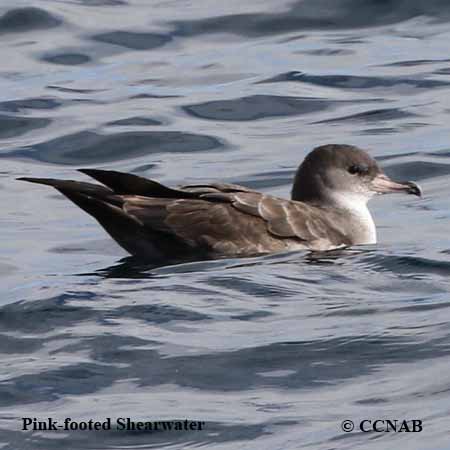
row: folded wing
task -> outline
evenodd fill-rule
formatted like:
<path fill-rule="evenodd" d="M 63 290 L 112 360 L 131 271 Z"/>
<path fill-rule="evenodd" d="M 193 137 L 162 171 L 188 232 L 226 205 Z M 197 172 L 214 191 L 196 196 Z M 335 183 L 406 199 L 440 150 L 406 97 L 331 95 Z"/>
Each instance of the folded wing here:
<path fill-rule="evenodd" d="M 297 248 L 313 248 L 325 243 L 337 246 L 347 243 L 345 235 L 322 217 L 315 208 L 302 203 L 265 195 L 237 185 L 221 183 L 182 186 L 174 190 L 152 180 L 125 173 L 92 169 L 80 170 L 104 185 L 67 180 L 35 178 L 21 178 L 26 181 L 53 186 L 81 208 L 94 217 L 119 244 L 132 254 L 160 258 L 171 256 L 202 255 L 248 255 Z"/>

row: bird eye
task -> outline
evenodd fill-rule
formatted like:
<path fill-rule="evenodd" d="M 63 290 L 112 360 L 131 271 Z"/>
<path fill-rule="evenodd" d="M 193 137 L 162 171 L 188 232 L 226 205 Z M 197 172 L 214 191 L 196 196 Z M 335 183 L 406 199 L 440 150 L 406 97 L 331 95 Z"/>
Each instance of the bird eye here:
<path fill-rule="evenodd" d="M 355 174 L 362 175 L 367 174 L 369 170 L 367 166 L 363 165 L 353 165 L 348 168 L 348 172 L 351 174 Z"/>

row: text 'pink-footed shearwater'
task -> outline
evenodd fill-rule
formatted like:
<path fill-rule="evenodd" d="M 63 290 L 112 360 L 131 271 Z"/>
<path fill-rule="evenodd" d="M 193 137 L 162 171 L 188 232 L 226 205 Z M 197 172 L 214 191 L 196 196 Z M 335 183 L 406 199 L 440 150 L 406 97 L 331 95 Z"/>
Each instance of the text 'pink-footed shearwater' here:
<path fill-rule="evenodd" d="M 376 243 L 376 228 L 366 203 L 375 194 L 401 192 L 421 196 L 421 189 L 413 182 L 395 182 L 384 174 L 374 159 L 361 149 L 348 145 L 323 145 L 309 153 L 296 172 L 290 200 L 260 193 L 239 185 L 220 183 L 188 185 L 175 189 L 169 188 L 152 180 L 129 174 L 106 170 L 80 169 L 81 172 L 99 181 L 102 185 L 76 181 L 41 178 L 19 178 L 26 181 L 52 186 L 97 220 L 116 242 L 132 255 L 155 259 L 168 259 L 176 257 L 201 258 L 213 258 L 229 256 L 249 256 L 259 254 L 302 249 L 324 251 L 346 246 Z"/>

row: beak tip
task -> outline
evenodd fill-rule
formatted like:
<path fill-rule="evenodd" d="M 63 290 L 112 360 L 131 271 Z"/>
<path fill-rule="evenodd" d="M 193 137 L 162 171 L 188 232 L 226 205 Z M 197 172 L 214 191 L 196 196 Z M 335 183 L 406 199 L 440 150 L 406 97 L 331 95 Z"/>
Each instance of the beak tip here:
<path fill-rule="evenodd" d="M 417 197 L 422 197 L 422 191 L 421 187 L 417 184 L 413 182 L 408 182 L 409 186 L 409 188 L 408 193 L 414 195 L 419 196 Z"/>

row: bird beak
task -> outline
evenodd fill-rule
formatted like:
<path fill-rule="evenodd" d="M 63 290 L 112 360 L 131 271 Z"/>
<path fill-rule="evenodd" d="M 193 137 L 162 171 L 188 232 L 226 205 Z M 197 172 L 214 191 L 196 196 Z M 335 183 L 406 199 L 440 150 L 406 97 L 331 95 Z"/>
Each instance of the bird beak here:
<path fill-rule="evenodd" d="M 411 181 L 399 182 L 394 181 L 384 174 L 380 173 L 372 180 L 371 185 L 372 190 L 379 194 L 402 192 L 409 194 L 415 195 L 420 197 L 422 194 L 421 188 L 418 185 Z"/>

